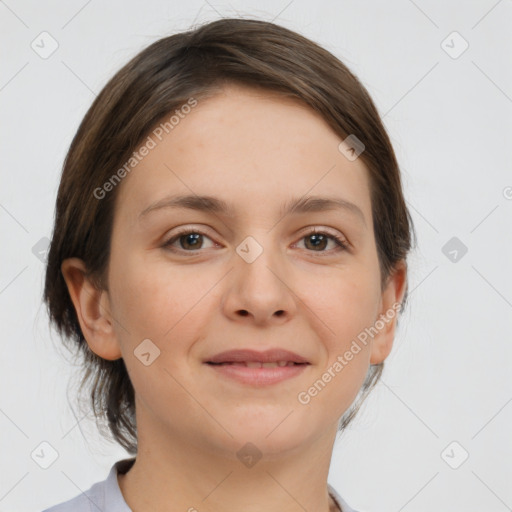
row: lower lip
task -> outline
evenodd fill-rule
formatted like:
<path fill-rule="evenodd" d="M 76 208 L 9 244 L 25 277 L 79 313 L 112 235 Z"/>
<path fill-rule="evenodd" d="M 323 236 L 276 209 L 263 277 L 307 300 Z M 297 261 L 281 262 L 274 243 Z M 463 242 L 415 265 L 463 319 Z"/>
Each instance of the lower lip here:
<path fill-rule="evenodd" d="M 278 383 L 285 380 L 300 375 L 310 364 L 303 364 L 290 366 L 267 368 L 252 368 L 240 365 L 224 364 L 211 364 L 205 363 L 215 371 L 225 376 L 233 379 L 241 383 L 256 386 L 264 386 Z"/>

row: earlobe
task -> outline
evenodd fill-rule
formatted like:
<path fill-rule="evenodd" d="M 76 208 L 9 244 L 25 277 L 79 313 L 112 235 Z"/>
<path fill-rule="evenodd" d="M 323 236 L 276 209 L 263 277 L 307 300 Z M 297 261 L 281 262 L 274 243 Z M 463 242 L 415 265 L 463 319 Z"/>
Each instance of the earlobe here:
<path fill-rule="evenodd" d="M 62 262 L 61 271 L 65 280 L 70 296 L 75 308 L 82 332 L 90 349 L 99 356 L 108 360 L 114 360 L 122 357 L 119 343 L 114 329 L 112 317 L 110 311 L 108 291 L 99 289 L 86 274 L 86 266 L 82 259 L 76 258 L 68 258 Z"/>
<path fill-rule="evenodd" d="M 402 301 L 405 295 L 407 280 L 407 269 L 406 262 L 403 260 L 395 265 L 395 269 L 388 279 L 386 286 L 382 293 L 381 308 L 375 323 L 378 332 L 374 337 L 371 351 L 370 364 L 378 364 L 383 362 L 390 354 L 394 341 L 397 321 Z"/>

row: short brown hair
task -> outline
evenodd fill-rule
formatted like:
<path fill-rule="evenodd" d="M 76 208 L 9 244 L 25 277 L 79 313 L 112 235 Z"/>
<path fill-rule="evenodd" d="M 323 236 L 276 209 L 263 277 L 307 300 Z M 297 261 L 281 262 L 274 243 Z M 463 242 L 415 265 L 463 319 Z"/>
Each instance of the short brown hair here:
<path fill-rule="evenodd" d="M 87 266 L 88 274 L 101 289 L 107 289 L 106 278 L 110 253 L 114 206 L 119 186 L 99 201 L 94 194 L 130 156 L 155 125 L 191 97 L 199 99 L 213 95 L 225 84 L 231 83 L 260 88 L 298 99 L 320 114 L 335 132 L 344 138 L 353 133 L 364 145 L 366 150 L 359 156 L 369 169 L 374 232 L 379 260 L 382 287 L 398 262 L 405 259 L 411 247 L 412 222 L 403 197 L 399 167 L 390 141 L 377 111 L 366 89 L 340 60 L 312 41 L 290 30 L 269 22 L 245 19 L 221 19 L 188 31 L 160 39 L 139 53 L 111 78 L 88 110 L 73 139 L 65 160 L 56 202 L 55 223 L 47 264 L 44 297 L 50 318 L 62 336 L 70 340 L 85 359 L 81 389 L 91 380 L 90 397 L 96 420 L 106 417 L 110 431 L 116 441 L 132 454 L 137 450 L 134 391 L 122 358 L 114 361 L 104 360 L 90 350 L 84 337 L 61 270 L 62 260 L 72 257 L 81 258 Z M 383 367 L 383 363 L 370 367 L 365 381 L 354 403 L 341 419 L 340 430 L 346 427 L 380 377 Z M 407 290 L 402 303 L 402 312 L 407 296 Z"/>

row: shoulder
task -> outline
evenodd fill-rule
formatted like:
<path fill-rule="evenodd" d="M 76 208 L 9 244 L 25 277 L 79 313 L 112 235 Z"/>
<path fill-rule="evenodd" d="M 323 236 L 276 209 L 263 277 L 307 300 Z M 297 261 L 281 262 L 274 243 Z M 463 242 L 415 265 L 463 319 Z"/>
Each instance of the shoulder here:
<path fill-rule="evenodd" d="M 104 504 L 105 498 L 105 494 L 104 489 L 105 481 L 95 483 L 91 488 L 79 495 L 71 499 L 53 506 L 43 511 L 44 512 L 90 512 L 100 510 L 105 510 Z"/>
<path fill-rule="evenodd" d="M 329 492 L 334 499 L 337 503 L 342 512 L 359 512 L 357 511 L 351 507 L 349 505 L 337 492 L 329 483 L 328 486 Z"/>
<path fill-rule="evenodd" d="M 100 511 L 119 512 L 131 512 L 124 499 L 119 488 L 117 479 L 118 471 L 125 472 L 133 463 L 135 459 L 124 459 L 113 464 L 107 477 L 105 480 L 95 483 L 87 490 L 71 499 L 53 506 L 42 511 L 45 512 L 96 512 Z"/>

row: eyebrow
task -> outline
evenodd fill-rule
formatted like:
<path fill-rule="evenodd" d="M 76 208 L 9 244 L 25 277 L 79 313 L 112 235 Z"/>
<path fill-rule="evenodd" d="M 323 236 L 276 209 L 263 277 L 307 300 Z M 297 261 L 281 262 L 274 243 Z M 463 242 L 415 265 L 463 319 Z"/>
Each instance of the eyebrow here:
<path fill-rule="evenodd" d="M 165 208 L 175 209 L 180 208 L 226 215 L 230 217 L 235 217 L 235 212 L 234 208 L 223 200 L 216 197 L 204 195 L 203 196 L 193 195 L 172 195 L 164 198 L 150 205 L 139 214 L 139 220 L 146 216 L 151 212 Z M 366 227 L 366 219 L 361 209 L 353 203 L 341 198 L 336 197 L 306 196 L 308 197 L 293 198 L 287 202 L 281 207 L 280 216 L 283 217 L 288 214 L 294 214 L 330 211 L 341 209 L 353 214 L 361 220 Z"/>

